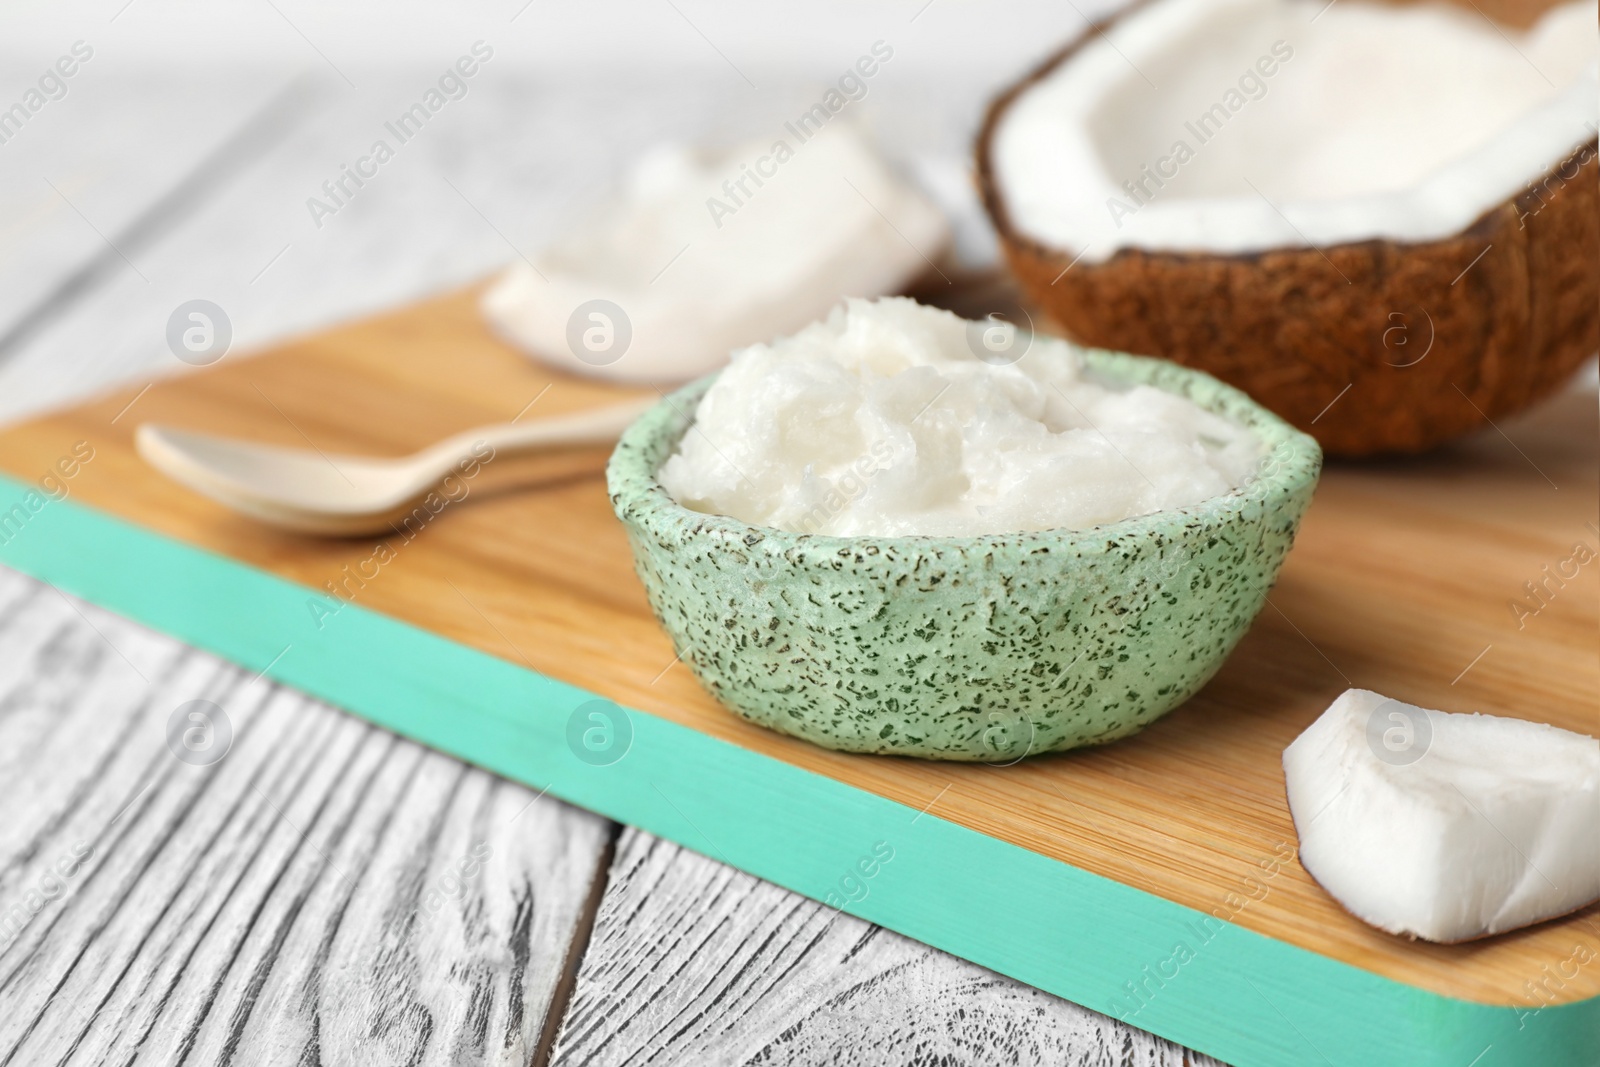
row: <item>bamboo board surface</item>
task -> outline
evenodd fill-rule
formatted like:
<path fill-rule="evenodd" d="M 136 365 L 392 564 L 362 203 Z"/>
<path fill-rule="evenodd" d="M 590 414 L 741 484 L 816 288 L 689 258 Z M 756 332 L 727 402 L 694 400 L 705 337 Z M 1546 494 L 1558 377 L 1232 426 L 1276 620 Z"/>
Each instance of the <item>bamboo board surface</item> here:
<path fill-rule="evenodd" d="M 490 497 L 491 481 L 512 476 L 511 461 L 488 465 L 465 502 L 447 508 L 414 536 L 342 541 L 305 538 L 261 528 L 162 478 L 133 454 L 132 433 L 145 420 L 334 452 L 400 454 L 472 425 L 580 409 L 624 394 L 548 371 L 504 347 L 479 323 L 473 293 L 459 293 L 86 404 L 0 432 L 0 469 L 33 482 L 83 440 L 95 451 L 68 484 L 72 499 L 319 590 L 357 570 L 369 577 L 347 583 L 356 603 L 616 700 L 1279 939 L 1434 992 L 1489 1004 L 1537 1006 L 1527 985 L 1572 956 L 1577 943 L 1600 948 L 1600 908 L 1470 946 L 1436 946 L 1389 937 L 1350 918 L 1294 862 L 1274 864 L 1296 841 L 1283 794 L 1280 750 L 1351 684 L 1425 706 L 1516 715 L 1600 735 L 1600 567 L 1586 566 L 1531 617 L 1510 609 L 1528 583 L 1571 556 L 1574 542 L 1597 543 L 1596 407 L 1593 393 L 1570 392 L 1514 426 L 1422 459 L 1328 469 L 1268 607 L 1218 677 L 1190 702 L 1136 737 L 1100 749 L 1036 758 L 1008 767 L 960 766 L 832 753 L 758 728 L 722 710 L 695 682 L 650 614 L 603 486 L 604 449 L 581 449 L 525 463 L 544 477 L 538 489 Z M 1558 1003 L 1600 996 L 1600 967 L 1583 968 L 1554 995 Z M 308 590 L 308 613 L 330 603 Z"/>

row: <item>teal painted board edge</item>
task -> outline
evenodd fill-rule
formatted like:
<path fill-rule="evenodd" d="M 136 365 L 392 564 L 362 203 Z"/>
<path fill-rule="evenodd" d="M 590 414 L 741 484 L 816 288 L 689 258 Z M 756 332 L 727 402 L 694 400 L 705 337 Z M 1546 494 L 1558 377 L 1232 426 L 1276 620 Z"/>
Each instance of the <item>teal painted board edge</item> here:
<path fill-rule="evenodd" d="M 632 742 L 621 760 L 603 767 L 581 761 L 567 742 L 568 720 L 593 694 L 352 604 L 327 617 L 328 601 L 312 590 L 64 499 L 45 503 L 0 545 L 0 563 L 341 707 L 388 729 L 622 822 L 635 825 L 817 900 L 859 896 L 848 912 L 1241 1067 L 1325 1063 L 1339 1067 L 1591 1067 L 1600 1062 L 1600 998 L 1540 1011 L 1480 1005 L 1419 990 L 1252 931 L 642 712 L 628 711 Z M 8 512 L 32 487 L 0 475 L 0 513 Z M 1143 983 L 1144 1005 L 1133 1014 L 1125 983 Z"/>

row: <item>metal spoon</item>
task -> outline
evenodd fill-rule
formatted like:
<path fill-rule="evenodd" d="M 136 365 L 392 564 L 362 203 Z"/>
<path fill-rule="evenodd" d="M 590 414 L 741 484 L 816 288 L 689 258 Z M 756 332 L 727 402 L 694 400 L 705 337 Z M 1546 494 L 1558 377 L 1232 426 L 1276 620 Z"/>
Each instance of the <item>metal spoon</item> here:
<path fill-rule="evenodd" d="M 252 518 L 283 528 L 318 534 L 352 535 L 389 529 L 395 517 L 408 511 L 449 476 L 512 456 L 556 447 L 612 443 L 629 424 L 657 401 L 647 398 L 530 422 L 497 424 L 464 431 L 406 457 L 389 459 L 334 454 L 264 444 L 148 423 L 137 428 L 136 447 L 142 458 L 177 482 Z"/>

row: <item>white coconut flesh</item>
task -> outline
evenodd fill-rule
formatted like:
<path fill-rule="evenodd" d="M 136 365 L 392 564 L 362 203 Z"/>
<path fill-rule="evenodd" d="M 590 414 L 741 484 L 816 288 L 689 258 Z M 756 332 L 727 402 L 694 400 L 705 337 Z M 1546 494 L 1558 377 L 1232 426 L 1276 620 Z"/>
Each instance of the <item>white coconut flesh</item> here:
<path fill-rule="evenodd" d="M 1450 714 L 1401 703 L 1367 690 L 1346 691 L 1283 753 L 1289 803 L 1299 837 L 1299 856 L 1306 870 L 1353 915 L 1388 932 L 1440 942 L 1458 942 L 1512 930 L 1578 910 L 1600 897 L 1600 742 L 1588 736 L 1529 721 L 1479 714 Z"/>
<path fill-rule="evenodd" d="M 626 382 L 670 383 L 687 380 L 722 366 L 733 349 L 795 331 L 849 296 L 875 297 L 900 291 L 925 270 L 949 238 L 945 218 L 925 197 L 897 177 L 859 132 L 841 121 L 801 139 L 793 133 L 752 142 L 711 157 L 678 146 L 659 149 L 641 159 L 622 190 L 581 225 L 528 261 L 513 264 L 484 298 L 481 309 L 495 330 L 529 355 L 569 371 Z M 615 309 L 590 304 L 608 300 Z"/>
<path fill-rule="evenodd" d="M 1156 0 L 1124 16 L 1018 95 L 1000 117 L 990 141 L 992 176 L 1014 229 L 1042 244 L 1097 263 L 1128 247 L 1152 251 L 1234 253 L 1380 239 L 1415 243 L 1459 234 L 1487 211 L 1523 193 L 1596 136 L 1599 46 L 1592 0 L 1554 7 L 1526 32 L 1497 26 L 1466 7 L 1316 0 Z"/>

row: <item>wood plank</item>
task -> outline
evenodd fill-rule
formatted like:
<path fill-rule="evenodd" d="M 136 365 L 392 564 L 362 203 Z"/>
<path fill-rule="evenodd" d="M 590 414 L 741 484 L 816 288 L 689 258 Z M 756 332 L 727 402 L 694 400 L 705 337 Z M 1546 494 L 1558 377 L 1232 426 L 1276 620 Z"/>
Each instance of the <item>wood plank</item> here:
<path fill-rule="evenodd" d="M 673 720 L 920 808 L 941 795 L 937 815 L 1210 913 L 1269 855 L 1294 841 L 1277 755 L 1346 685 L 1361 685 L 1426 705 L 1528 715 L 1597 734 L 1596 573 L 1584 574 L 1522 633 L 1506 604 L 1547 561 L 1563 560 L 1595 514 L 1595 399 L 1572 393 L 1514 428 L 1516 448 L 1492 433 L 1426 458 L 1330 469 L 1269 607 L 1216 680 L 1178 712 L 1121 744 L 1027 761 L 1007 770 L 845 756 L 771 733 L 723 712 L 681 666 L 648 610 L 599 476 L 606 450 L 577 450 L 556 461 L 563 478 L 539 490 L 456 508 L 413 540 L 390 539 L 397 560 L 353 592 L 358 602 Z M 138 417 L 334 451 L 400 453 L 463 427 L 509 417 L 549 385 L 540 410 L 555 413 L 613 397 L 615 390 L 542 372 L 490 336 L 466 292 L 157 385 L 139 402 Z M 111 420 L 134 396 L 125 393 L 0 434 L 0 467 L 34 478 L 77 440 L 93 440 L 97 458 L 74 480 L 76 498 L 319 589 L 374 553 L 371 542 L 325 541 L 262 530 L 150 472 L 129 448 L 135 419 Z M 1444 994 L 1521 1004 L 1526 977 L 1570 950 L 1570 930 L 1593 912 L 1464 948 L 1399 941 L 1353 920 L 1294 864 L 1267 899 L 1234 917 L 1249 928 Z M 1600 970 L 1571 981 L 1562 996 L 1576 1000 L 1600 993 Z M 1495 645 L 1456 686 L 1452 683 L 1486 645 Z"/>
<path fill-rule="evenodd" d="M 1 146 L 6 164 L 0 171 L 0 369 L 104 287 L 120 283 L 147 294 L 152 284 L 152 249 L 269 146 L 308 101 L 289 72 L 269 67 L 209 70 L 192 77 L 133 61 L 102 44 L 68 83 L 68 94 L 42 111 Z"/>
<path fill-rule="evenodd" d="M 0 841 L 0 1064 L 127 1062 L 133 1058 L 214 1063 L 528 1064 L 543 1035 L 546 1015 L 592 886 L 609 854 L 609 823 L 437 754 L 8 571 L 0 575 Z M 169 749 L 165 730 L 172 711 L 195 698 L 215 701 L 232 724 L 232 746 L 209 766 L 180 762 Z"/>
<path fill-rule="evenodd" d="M 0 370 L 5 413 L 36 409 L 52 399 L 94 392 L 105 381 L 170 368 L 171 356 L 151 340 L 166 309 L 160 301 L 197 294 L 220 297 L 234 314 L 243 341 L 375 306 L 483 269 L 508 254 L 501 238 L 484 227 L 469 241 L 471 226 L 448 214 L 411 214 L 404 229 L 407 255 L 390 246 L 407 202 L 422 196 L 442 166 L 463 170 L 490 139 L 478 135 L 515 111 L 528 136 L 511 143 L 495 138 L 497 167 L 479 173 L 509 174 L 517 187 L 485 189 L 489 211 L 545 227 L 577 191 L 622 164 L 622 140 L 607 140 L 608 150 L 578 156 L 595 175 L 569 168 L 538 174 L 532 201 L 526 184 L 533 161 L 521 161 L 515 152 L 577 136 L 580 114 L 527 104 L 554 99 L 540 87 L 520 81 L 492 88 L 461 134 L 431 147 L 412 170 L 393 175 L 392 192 L 378 208 L 343 221 L 335 242 L 323 246 L 310 262 L 288 256 L 257 284 L 254 276 L 298 215 L 299 204 L 280 197 L 284 190 L 315 183 L 310 167 L 362 132 L 372 118 L 354 100 L 313 81 L 317 121 L 297 127 L 278 145 L 196 201 L 173 229 L 131 246 L 118 240 L 152 280 L 154 289 L 130 272 L 98 271 L 89 290 L 76 294 L 71 317 L 47 322 Z M 70 143 L 95 146 L 99 162 L 81 168 L 98 175 L 119 174 L 131 221 L 159 189 L 129 178 L 129 169 L 144 162 L 183 165 L 182 148 L 195 149 L 196 116 L 163 103 L 160 79 L 138 71 L 122 73 L 116 93 L 143 102 L 133 118 L 150 116 L 153 125 L 118 123 L 119 138 L 78 137 Z M 8 262 L 29 265 L 28 279 L 40 292 L 53 273 L 38 248 L 61 254 L 76 246 L 63 236 L 60 218 L 47 228 L 22 196 L 3 253 Z M 182 82 L 184 102 L 232 110 L 241 98 L 236 83 L 223 73 L 206 69 L 189 72 Z M 417 77 L 389 71 L 379 79 L 362 78 L 373 97 L 407 89 Z M 946 120 L 938 130 L 920 130 L 921 140 L 965 141 L 965 130 Z M 565 928 L 543 931 L 534 954 L 548 956 L 561 951 Z M 968 964 L 924 949 L 922 968 L 969 970 Z M 679 864 L 663 874 L 664 880 L 693 879 L 710 860 L 699 865 Z M 11 322 L 33 289 L 18 287 L 8 290 Z M 532 823 L 536 812 L 566 810 L 557 801 L 537 800 L 521 820 Z M 926 108 L 926 91 L 920 90 L 898 103 L 906 112 Z M 446 806 L 451 796 L 435 792 L 412 800 L 420 816 L 429 801 Z M 641 129 L 660 134 L 662 115 L 641 115 Z M 413 1049 L 398 1041 L 381 1047 L 403 1061 Z M 85 250 L 91 264 L 114 252 L 103 246 Z M 449 963 L 448 950 L 440 949 L 429 965 L 440 970 Z M 97 219 L 120 231 L 124 221 L 116 214 L 98 215 Z M 348 279 L 337 288 L 321 284 L 328 272 Z M 704 115 L 706 108 L 682 107 L 675 116 Z M 291 1032 L 304 1026 L 303 1016 L 283 1021 Z M 679 86 L 691 96 L 710 87 Z M 278 211 L 259 209 L 282 198 Z M 945 80 L 946 97 L 960 97 Z M 56 273 L 73 268 L 65 259 Z"/>
<path fill-rule="evenodd" d="M 782 1063 L 800 1067 L 891 1064 L 1068 1064 L 1089 1067 L 1214 1067 L 1217 1061 L 927 947 L 643 832 L 629 829 L 621 836 L 603 899 L 551 1063 L 557 1067 L 663 1063 L 750 1064 Z"/>
<path fill-rule="evenodd" d="M 1269 607 L 1216 680 L 1188 704 L 1138 736 L 1105 748 L 1034 759 L 1004 770 L 841 755 L 768 732 L 727 714 L 695 683 L 650 615 L 599 476 L 605 450 L 577 450 L 558 462 L 562 477 L 539 492 L 502 496 L 454 509 L 411 541 L 390 538 L 396 561 L 349 594 L 362 604 L 708 733 L 921 809 L 937 798 L 936 815 L 1208 913 L 1224 908 L 1258 863 L 1294 843 L 1278 762 L 1282 748 L 1349 683 L 1435 706 L 1535 717 L 1598 734 L 1595 572 L 1582 574 L 1521 633 L 1507 603 L 1545 563 L 1565 559 L 1596 513 L 1595 398 L 1575 392 L 1506 430 L 1515 446 L 1493 431 L 1427 458 L 1331 468 Z M 128 438 L 140 418 L 337 451 L 401 453 L 465 426 L 508 418 L 549 385 L 540 409 L 551 414 L 616 396 L 605 387 L 548 374 L 496 341 L 477 319 L 472 293 L 462 293 L 156 385 L 139 401 L 136 417 L 111 421 L 134 397 L 128 392 L 0 433 L 0 467 L 32 479 L 78 440 L 93 440 L 97 455 L 72 484 L 75 498 L 318 589 L 374 554 L 374 543 L 307 539 L 261 529 L 156 476 L 133 455 Z M 1267 898 L 1228 916 L 1247 928 L 1439 993 L 1496 1003 L 1524 1003 L 1527 976 L 1570 953 L 1572 933 L 1595 918 L 1595 910 L 1479 944 L 1453 947 L 1402 942 L 1348 917 L 1296 864 L 1288 866 Z M 1572 1001 L 1600 994 L 1600 971 L 1585 971 L 1560 992 Z"/>
<path fill-rule="evenodd" d="M 575 930 L 615 829 L 610 823 L 391 737 L 366 782 L 379 799 L 405 798 L 383 828 L 382 854 L 339 863 L 345 876 L 370 878 L 380 890 L 299 892 L 298 937 L 331 923 L 333 945 L 266 944 L 236 961 L 296 993 L 291 1002 L 248 1012 L 236 991 L 208 989 L 201 1009 L 242 1020 L 226 1034 L 237 1061 L 271 1061 L 297 1041 L 339 1060 L 524 1063 L 553 1036 L 544 1016 L 561 987 Z M 33 140 L 10 146 L 0 198 L 12 205 L 0 247 L 0 277 L 18 276 L 5 286 L 5 411 L 38 404 L 61 391 L 90 391 L 121 368 L 106 359 L 105 340 L 127 335 L 171 279 L 159 266 L 172 258 L 218 267 L 217 233 L 199 224 L 206 205 L 253 163 L 306 93 L 279 94 L 265 113 L 254 106 L 262 89 L 281 91 L 288 78 L 274 67 L 243 72 L 206 68 L 180 77 L 138 65 L 118 68 L 97 89 L 142 104 L 127 116 L 93 96 L 61 126 L 29 131 Z M 130 986 L 102 1005 L 59 994 L 33 1004 L 33 982 L 0 994 L 11 1029 L 0 1028 L 0 1050 L 21 1059 L 68 1041 L 73 1062 L 99 1061 L 133 1045 L 140 1027 L 180 1030 L 195 994 L 178 988 L 168 959 L 214 951 L 160 930 L 176 890 L 157 879 L 155 889 L 118 913 L 132 938 L 167 940 L 153 959 L 110 960 Z M 16 858 L 0 871 L 0 967 L 52 977 L 73 942 L 25 947 L 16 898 L 29 901 L 28 864 Z M 115 707 L 69 687 L 52 698 L 79 723 L 97 715 L 107 738 L 153 728 L 132 696 Z M 230 876 L 240 848 L 235 831 L 193 843 L 189 866 Z M 52 782 L 78 784 L 104 764 L 103 753 L 69 751 L 42 763 Z M 31 204 L 23 183 L 50 177 L 107 232 L 104 241 L 57 196 L 55 206 Z M 175 806 L 141 830 L 151 840 L 190 835 L 191 806 Z M 237 878 L 230 906 L 248 913 L 272 907 L 264 892 L 293 889 L 285 880 L 265 888 Z M 290 807 L 267 790 L 238 800 L 233 818 L 264 824 L 266 806 Z M 225 932 L 228 915 L 204 900 L 185 914 Z M 248 240 L 226 242 L 224 259 L 256 271 Z M 8 663 L 28 668 L 36 651 L 0 635 Z M 28 815 L 48 821 L 60 814 L 49 805 L 74 797 L 30 797 Z M 299 698 L 305 727 L 345 717 Z M 303 774 L 318 752 L 308 747 L 279 774 Z M 21 842 L 35 860 L 55 847 L 53 835 Z M 199 1015 L 182 1035 L 193 1051 L 205 1043 Z M 9 680 L 24 689 L 63 681 L 49 674 Z M 453 881 L 462 862 L 481 869 L 464 887 Z M 517 808 L 487 836 L 478 824 Z M 224 976 L 206 967 L 188 980 L 220 982 Z M 0 753 L 12 754 L 15 737 L 0 729 Z M 271 180 L 277 153 L 251 178 Z M 103 644 L 99 656 L 113 667 L 122 662 Z M 78 332 L 72 344 L 59 344 L 61 331 Z M 310 833 L 299 853 L 321 847 Z M 59 901 L 26 923 L 36 927 Z M 23 743 L 14 755 L 38 755 Z M 160 639 L 176 657 L 183 647 Z"/>

